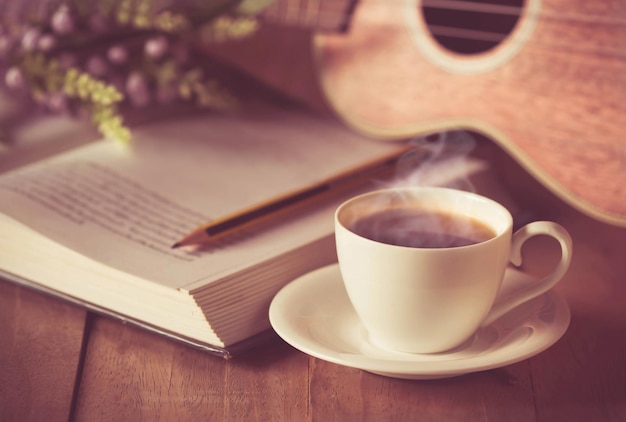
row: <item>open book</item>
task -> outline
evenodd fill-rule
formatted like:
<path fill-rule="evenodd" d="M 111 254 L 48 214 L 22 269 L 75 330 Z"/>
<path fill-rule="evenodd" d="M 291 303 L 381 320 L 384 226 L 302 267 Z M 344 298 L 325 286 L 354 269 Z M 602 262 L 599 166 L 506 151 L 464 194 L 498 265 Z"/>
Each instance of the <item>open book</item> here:
<path fill-rule="evenodd" d="M 260 231 L 251 229 L 210 247 L 171 249 L 171 245 L 192 229 L 211 220 L 329 178 L 400 149 L 399 145 L 373 141 L 348 130 L 337 122 L 293 111 L 266 109 L 262 112 L 233 116 L 215 114 L 180 118 L 135 128 L 130 146 L 106 140 L 95 141 L 0 174 L 0 276 L 53 294 L 214 352 L 228 355 L 230 349 L 269 328 L 267 310 L 272 297 L 283 285 L 301 274 L 334 261 L 333 211 L 342 198 L 319 203 Z"/>

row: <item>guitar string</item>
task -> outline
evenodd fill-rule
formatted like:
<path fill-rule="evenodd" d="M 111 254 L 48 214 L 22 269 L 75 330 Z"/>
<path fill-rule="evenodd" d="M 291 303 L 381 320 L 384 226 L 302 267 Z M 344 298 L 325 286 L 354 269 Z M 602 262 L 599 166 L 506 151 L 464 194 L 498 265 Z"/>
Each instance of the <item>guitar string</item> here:
<path fill-rule="evenodd" d="M 421 7 L 452 11 L 464 11 L 506 16 L 522 16 L 524 8 L 522 7 L 495 4 L 491 3 L 469 2 L 457 0 L 421 0 Z M 591 14 L 578 14 L 570 12 L 559 12 L 542 11 L 527 15 L 530 19 L 540 17 L 554 20 L 567 21 L 573 21 L 579 23 L 592 23 L 616 25 L 626 25 L 626 13 L 623 18 L 615 15 L 610 16 Z M 305 12 L 299 14 L 300 18 L 306 20 L 306 15 L 312 12 L 315 16 L 313 20 L 318 20 L 322 21 L 326 19 L 334 21 L 338 19 L 344 19 L 346 11 L 340 7 L 336 7 L 336 2 L 328 0 L 324 1 L 316 0 L 317 8 L 315 9 L 306 7 Z M 405 7 L 404 0 L 378 0 L 370 3 L 382 3 L 390 7 Z M 295 0 L 300 4 L 303 0 Z M 336 14 L 344 14 L 340 18 Z M 306 5 L 314 0 L 308 0 Z M 328 7 L 334 3 L 335 7 Z M 283 2 L 272 3 L 279 4 Z M 294 0 L 289 1 L 291 4 Z"/>
<path fill-rule="evenodd" d="M 520 16 L 523 9 L 524 8 L 515 6 L 494 4 L 490 3 L 467 2 L 456 0 L 421 0 L 421 6 L 447 10 L 462 11 L 477 12 L 495 14 L 501 15 Z"/>
<path fill-rule="evenodd" d="M 569 12 L 562 14 L 551 12 L 539 12 L 537 15 L 550 20 L 607 25 L 611 25 L 613 36 L 611 40 L 603 41 L 598 39 L 593 46 L 587 46 L 570 42 L 564 37 L 562 42 L 545 42 L 541 40 L 536 40 L 535 45 L 540 48 L 551 49 L 558 51 L 578 52 L 584 54 L 593 54 L 621 60 L 626 59 L 626 34 L 623 30 L 626 25 L 626 16 L 621 15 L 601 16 L 594 14 L 583 15 Z M 359 1 L 353 0 L 287 0 L 290 5 L 290 16 L 299 16 L 300 20 L 293 20 L 294 25 L 300 23 L 302 16 L 308 16 L 308 26 L 327 25 L 327 30 L 337 30 L 351 17 Z M 416 0 L 416 6 L 433 7 L 444 10 L 468 10 L 507 15 L 523 11 L 520 7 L 482 2 L 468 2 L 460 0 Z M 474 41 L 500 42 L 510 34 L 504 33 L 466 29 L 445 25 L 429 25 L 432 36 L 443 36 Z M 20 16 L 26 12 L 28 2 L 0 0 L 0 5 L 10 10 L 9 16 Z M 370 0 L 370 4 L 383 4 L 387 7 L 405 7 L 405 0 Z M 360 21 L 358 25 L 376 27 L 380 30 L 393 29 L 399 27 L 391 23 L 384 25 L 377 22 L 372 23 Z M 274 1 L 267 9 L 281 14 L 285 7 L 280 5 L 285 1 Z M 294 9 L 299 9 L 300 13 L 295 13 Z M 626 1 L 623 6 L 626 11 Z M 517 42 L 513 37 L 512 42 Z"/>
<path fill-rule="evenodd" d="M 272 14 L 286 10 L 292 15 L 297 15 L 306 22 L 322 22 L 327 19 L 336 22 L 350 17 L 354 8 L 358 4 L 358 0 L 275 0 L 267 6 L 266 11 Z M 442 10 L 478 12 L 500 15 L 521 16 L 524 7 L 473 1 L 453 0 L 415 0 L 416 7 L 436 8 Z M 626 2 L 618 0 L 621 8 L 613 10 L 605 10 L 602 15 L 590 13 L 554 12 L 541 10 L 534 15 L 528 15 L 532 18 L 539 17 L 558 20 L 626 26 Z M 0 4 L 4 17 L 15 18 L 23 17 L 27 15 L 32 17 L 34 12 L 27 1 L 0 0 Z M 369 0 L 368 5 L 377 3 L 390 7 L 405 7 L 405 0 Z M 40 12 L 49 11 L 50 7 L 45 0 L 38 9 Z M 296 8 L 299 12 L 295 12 Z"/>
<path fill-rule="evenodd" d="M 547 42 L 540 40 L 536 40 L 534 44 L 539 47 L 556 51 L 566 50 L 588 54 L 594 54 L 616 58 L 626 58 L 626 49 L 618 43 L 612 45 L 607 43 L 590 47 L 586 47 L 581 45 L 576 45 L 570 42 Z M 445 36 L 474 41 L 499 42 L 503 41 L 510 33 L 502 33 L 473 30 L 444 26 L 438 26 L 432 25 L 428 27 L 433 36 Z M 375 27 L 379 30 L 392 29 L 398 28 L 398 25 L 391 25 L 386 26 L 372 23 L 371 28 Z M 512 43 L 519 42 L 523 42 L 512 39 Z"/>
<path fill-rule="evenodd" d="M 422 5 L 433 7 L 444 10 L 459 11 L 457 10 L 488 12 L 501 15 L 510 15 L 521 12 L 523 8 L 512 6 L 495 5 L 490 3 L 470 3 L 457 0 L 423 0 Z M 429 25 L 428 28 L 433 36 L 441 36 L 474 41 L 502 42 L 511 32 L 496 32 L 441 25 Z M 612 45 L 605 43 L 601 46 L 586 47 L 565 42 L 561 43 L 548 43 L 537 41 L 538 46 L 548 49 L 573 51 L 587 54 L 589 53 L 611 57 L 626 58 L 626 48 L 617 41 Z M 337 2 L 333 11 L 325 7 L 330 1 L 316 0 L 317 5 L 315 9 L 315 19 L 309 19 L 308 25 L 313 26 L 326 22 L 326 29 L 335 30 L 338 20 L 346 17 L 345 7 L 350 1 L 345 2 L 343 7 L 337 7 Z M 598 24 L 626 25 L 626 20 L 614 19 L 588 15 L 583 18 L 578 15 L 569 13 L 564 15 L 560 14 L 543 12 L 538 14 L 542 17 L 559 21 L 567 20 L 571 21 Z M 397 28 L 398 26 L 391 23 L 385 25 L 378 22 L 367 23 L 361 20 L 358 25 L 376 27 L 381 30 Z M 394 3 L 387 0 L 381 0 L 387 6 L 396 7 L 398 3 Z M 303 18 L 300 13 L 300 20 L 294 20 L 286 23 L 299 24 Z M 274 16 L 278 19 L 285 16 Z M 302 0 L 295 0 L 301 4 Z M 314 0 L 307 0 L 307 4 Z M 343 15 L 339 18 L 337 14 Z"/>

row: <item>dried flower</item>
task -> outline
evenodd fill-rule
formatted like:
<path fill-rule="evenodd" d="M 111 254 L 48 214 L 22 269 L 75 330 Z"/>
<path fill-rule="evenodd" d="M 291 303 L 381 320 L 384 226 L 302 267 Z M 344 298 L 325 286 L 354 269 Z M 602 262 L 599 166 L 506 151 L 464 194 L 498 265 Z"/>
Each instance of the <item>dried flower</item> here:
<path fill-rule="evenodd" d="M 144 50 L 146 55 L 151 58 L 157 60 L 165 56 L 167 52 L 169 45 L 167 38 L 164 36 L 159 36 L 148 39 L 145 44 Z"/>
<path fill-rule="evenodd" d="M 110 62 L 116 65 L 124 64 L 128 62 L 128 52 L 124 46 L 120 45 L 115 45 L 110 47 L 107 53 L 107 57 Z"/>
<path fill-rule="evenodd" d="M 211 62 L 205 57 L 201 59 L 190 52 L 195 41 L 217 42 L 251 35 L 259 25 L 254 15 L 268 4 L 270 0 L 210 0 L 178 3 L 174 0 L 97 0 L 85 2 L 77 0 L 8 0 L 14 3 L 0 24 L 0 64 L 5 86 L 15 92 L 27 93 L 36 104 L 52 112 L 68 112 L 78 116 L 84 111 L 91 115 L 92 121 L 105 136 L 127 141 L 131 133 L 124 127 L 122 114 L 136 107 L 170 104 L 180 101 L 191 102 L 199 107 L 227 109 L 237 106 L 236 97 L 206 72 L 205 65 Z"/>
<path fill-rule="evenodd" d="M 201 37 L 204 42 L 222 42 L 228 39 L 235 39 L 247 37 L 258 29 L 258 23 L 255 19 L 247 17 L 237 17 L 223 16 L 218 18 L 210 24 L 205 25 L 202 29 Z"/>
<path fill-rule="evenodd" d="M 51 26 L 54 32 L 58 34 L 65 35 L 71 33 L 74 29 L 74 19 L 72 15 L 68 5 L 62 4 L 52 16 L 51 22 Z"/>
<path fill-rule="evenodd" d="M 20 89 L 24 87 L 25 83 L 25 79 L 23 73 L 19 68 L 14 66 L 8 69 L 5 76 L 5 82 L 8 87 L 14 90 Z"/>

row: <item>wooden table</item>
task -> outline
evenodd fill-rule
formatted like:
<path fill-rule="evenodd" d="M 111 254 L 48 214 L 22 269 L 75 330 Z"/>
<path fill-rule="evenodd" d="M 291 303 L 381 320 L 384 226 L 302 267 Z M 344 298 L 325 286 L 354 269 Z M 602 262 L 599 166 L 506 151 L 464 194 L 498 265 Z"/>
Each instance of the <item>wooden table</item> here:
<path fill-rule="evenodd" d="M 532 211 L 535 217 L 557 220 L 569 229 L 575 240 L 574 260 L 567 277 L 556 287 L 571 306 L 572 320 L 568 331 L 555 345 L 539 355 L 507 367 L 448 379 L 417 381 L 391 379 L 315 359 L 297 351 L 276 337 L 259 348 L 227 361 L 161 337 L 5 281 L 0 281 L 0 421 L 59 420 L 119 421 L 158 420 L 320 420 L 360 420 L 621 421 L 626 420 L 626 230 L 594 221 L 557 200 L 509 160 L 496 159 L 493 163 L 500 163 L 505 186 L 523 210 Z M 532 271 L 546 271 L 555 257 L 555 246 L 538 239 L 525 252 Z"/>

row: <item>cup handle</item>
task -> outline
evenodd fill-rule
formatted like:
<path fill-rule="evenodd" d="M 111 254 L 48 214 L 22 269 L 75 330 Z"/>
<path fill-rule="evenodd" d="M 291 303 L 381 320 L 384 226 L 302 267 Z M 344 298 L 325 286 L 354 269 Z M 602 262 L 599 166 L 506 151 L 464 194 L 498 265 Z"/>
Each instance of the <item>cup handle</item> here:
<path fill-rule="evenodd" d="M 513 235 L 511 249 L 510 262 L 517 267 L 522 266 L 522 247 L 525 241 L 536 235 L 547 235 L 553 237 L 560 243 L 561 251 L 561 259 L 552 273 L 543 278 L 540 282 L 518 288 L 513 290 L 501 291 L 497 298 L 491 310 L 481 325 L 486 327 L 500 317 L 521 304 L 546 292 L 556 285 L 566 273 L 571 261 L 573 246 L 571 236 L 562 226 L 553 222 L 539 221 L 530 223 L 520 229 Z"/>

